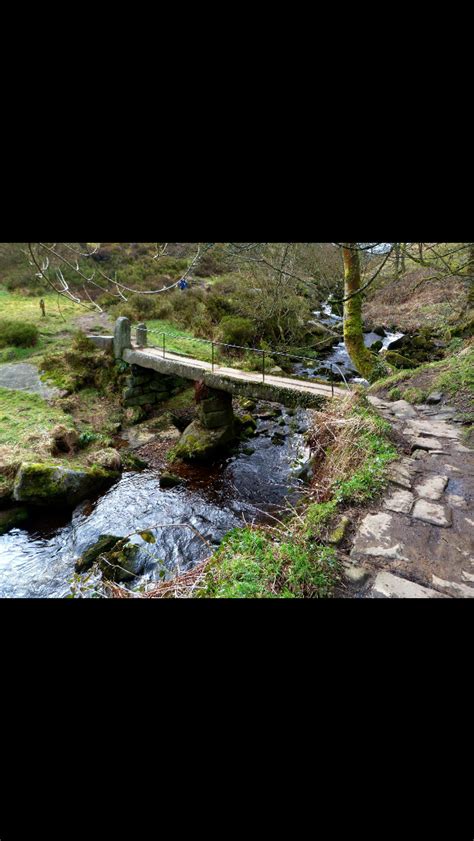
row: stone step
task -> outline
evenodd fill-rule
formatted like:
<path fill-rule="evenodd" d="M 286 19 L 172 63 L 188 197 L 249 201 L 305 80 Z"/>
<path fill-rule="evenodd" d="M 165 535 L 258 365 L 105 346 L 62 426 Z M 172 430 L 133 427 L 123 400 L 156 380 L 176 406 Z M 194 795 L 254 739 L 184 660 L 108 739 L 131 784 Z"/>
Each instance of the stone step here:
<path fill-rule="evenodd" d="M 452 581 L 445 580 L 433 575 L 432 580 L 433 585 L 444 590 L 448 590 L 450 594 L 456 597 L 467 598 L 474 598 L 474 587 L 469 586 L 466 584 L 462 584 Z"/>
<path fill-rule="evenodd" d="M 448 598 L 450 597 L 436 591 L 395 575 L 386 571 L 383 571 L 378 573 L 371 591 L 374 598 Z"/>

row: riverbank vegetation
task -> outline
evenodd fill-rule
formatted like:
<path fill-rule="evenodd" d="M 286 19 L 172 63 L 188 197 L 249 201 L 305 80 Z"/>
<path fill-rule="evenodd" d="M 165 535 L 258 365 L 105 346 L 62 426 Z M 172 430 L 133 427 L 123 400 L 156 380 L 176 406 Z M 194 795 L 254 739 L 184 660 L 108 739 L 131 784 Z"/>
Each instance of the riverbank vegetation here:
<path fill-rule="evenodd" d="M 22 463 L 43 460 L 48 468 L 58 466 L 74 470 L 99 468 L 101 457 L 109 465 L 128 462 L 125 448 L 121 457 L 114 449 L 123 433 L 146 419 L 183 431 L 191 420 L 191 391 L 175 395 L 160 407 L 124 409 L 122 395 L 126 366 L 91 345 L 82 332 L 111 333 L 116 316 L 127 316 L 133 323 L 146 322 L 149 345 L 162 347 L 165 339 L 167 351 L 246 370 L 262 370 L 278 373 L 294 373 L 291 352 L 315 361 L 342 339 L 342 325 L 316 314 L 329 299 L 333 313 L 344 314 L 344 342 L 358 373 L 370 381 L 369 392 L 393 401 L 425 402 L 433 392 L 442 392 L 464 420 L 466 435 L 472 434 L 474 385 L 474 347 L 472 343 L 474 306 L 472 244 L 338 244 L 198 244 L 165 244 L 75 243 L 28 251 L 27 244 L 0 244 L 0 363 L 33 360 L 45 379 L 63 392 L 51 402 L 33 394 L 0 387 L 0 508 L 11 498 L 12 481 Z M 347 400 L 328 401 L 323 411 L 311 412 L 312 426 L 308 439 L 312 454 L 312 477 L 299 504 L 274 518 L 271 524 L 233 529 L 204 563 L 143 593 L 109 581 L 109 594 L 119 597 L 266 598 L 325 598 L 343 593 L 349 585 L 343 560 L 362 509 L 378 497 L 385 486 L 388 466 L 399 454 L 389 425 L 370 408 L 360 385 Z M 405 332 L 389 349 L 367 349 L 362 331 Z M 181 277 L 186 277 L 187 288 L 176 287 Z M 240 347 L 225 349 L 220 342 Z"/>

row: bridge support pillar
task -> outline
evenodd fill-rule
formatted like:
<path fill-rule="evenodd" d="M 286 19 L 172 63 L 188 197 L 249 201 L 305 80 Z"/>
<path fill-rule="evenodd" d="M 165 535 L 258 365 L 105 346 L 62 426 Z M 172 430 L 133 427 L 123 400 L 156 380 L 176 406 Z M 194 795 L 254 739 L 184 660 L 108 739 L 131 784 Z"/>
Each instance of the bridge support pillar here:
<path fill-rule="evenodd" d="M 197 418 L 186 428 L 174 450 L 174 457 L 186 461 L 206 462 L 223 454 L 233 443 L 237 436 L 236 424 L 232 406 L 232 395 L 228 393 L 206 386 L 203 380 L 195 383 L 195 391 L 197 407 Z"/>
<path fill-rule="evenodd" d="M 232 394 L 209 387 L 198 381 L 195 385 L 195 394 L 197 406 L 197 415 L 200 422 L 205 429 L 216 429 L 220 427 L 231 427 L 234 422 L 234 416 L 232 404 Z"/>
<path fill-rule="evenodd" d="M 121 359 L 124 349 L 131 349 L 131 324 L 129 319 L 125 317 L 119 317 L 116 322 L 114 332 L 114 339 L 113 343 L 114 355 L 116 359 Z"/>

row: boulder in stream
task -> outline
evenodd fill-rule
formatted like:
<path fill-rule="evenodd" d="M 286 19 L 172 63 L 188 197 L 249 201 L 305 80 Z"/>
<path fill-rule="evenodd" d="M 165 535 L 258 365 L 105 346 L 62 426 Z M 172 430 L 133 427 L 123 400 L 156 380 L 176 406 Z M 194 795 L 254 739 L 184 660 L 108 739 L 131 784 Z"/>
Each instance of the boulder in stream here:
<path fill-rule="evenodd" d="M 31 505 L 45 506 L 55 503 L 62 506 L 72 507 L 91 495 L 100 491 L 121 475 L 117 472 L 95 466 L 76 469 L 55 464 L 23 462 L 20 467 L 15 479 L 13 494 L 15 501 Z"/>
<path fill-rule="evenodd" d="M 173 449 L 171 457 L 173 460 L 180 459 L 191 462 L 204 462 L 211 458 L 216 457 L 226 449 L 235 439 L 235 435 L 234 424 L 210 429 L 202 426 L 200 422 L 196 420 L 189 425 L 182 435 L 179 441 Z"/>

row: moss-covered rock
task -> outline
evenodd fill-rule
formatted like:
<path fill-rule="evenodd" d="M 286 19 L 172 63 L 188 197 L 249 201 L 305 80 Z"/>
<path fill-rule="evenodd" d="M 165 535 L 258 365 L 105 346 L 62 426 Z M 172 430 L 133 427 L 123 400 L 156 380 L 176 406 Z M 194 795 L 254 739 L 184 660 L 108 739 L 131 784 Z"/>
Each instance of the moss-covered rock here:
<path fill-rule="evenodd" d="M 98 559 L 98 565 L 102 573 L 104 578 L 115 582 L 130 581 L 137 577 L 143 572 L 145 565 L 144 557 L 140 557 L 140 551 L 138 545 L 128 542 L 125 539 L 118 542 L 112 550 L 106 553 L 102 553 Z"/>
<path fill-rule="evenodd" d="M 416 361 L 413 361 L 407 357 L 395 351 L 388 350 L 384 356 L 385 361 L 399 369 L 407 369 L 419 367 Z"/>
<path fill-rule="evenodd" d="M 15 479 L 13 494 L 15 501 L 42 506 L 53 503 L 69 507 L 74 506 L 90 495 L 98 492 L 121 475 L 117 472 L 108 470 L 96 466 L 89 468 L 75 469 L 41 463 L 33 463 L 25 462 L 21 466 Z"/>
<path fill-rule="evenodd" d="M 95 544 L 87 550 L 83 554 L 75 563 L 75 572 L 83 572 L 89 569 L 102 553 L 106 553 L 112 550 L 121 539 L 120 537 L 109 535 L 101 535 Z"/>
<path fill-rule="evenodd" d="M 183 433 L 180 440 L 171 451 L 169 455 L 170 462 L 178 459 L 191 462 L 203 462 L 222 454 L 236 438 L 234 424 L 216 429 L 205 429 L 197 419 L 191 423 Z"/>
<path fill-rule="evenodd" d="M 181 477 L 169 472 L 163 472 L 160 476 L 160 487 L 164 489 L 167 488 L 172 488 L 177 486 L 183 483 L 183 479 Z"/>
<path fill-rule="evenodd" d="M 239 433 L 249 430 L 255 430 L 257 427 L 257 423 L 255 419 L 249 414 L 241 416 L 236 416 L 235 421 L 235 430 Z"/>
<path fill-rule="evenodd" d="M 328 539 L 328 543 L 332 545 L 339 545 L 344 538 L 350 525 L 351 521 L 347 516 L 342 516 L 334 530 L 330 534 Z"/>
<path fill-rule="evenodd" d="M 0 535 L 5 533 L 26 521 L 28 517 L 28 513 L 26 509 L 22 507 L 15 507 L 6 510 L 0 511 Z"/>

